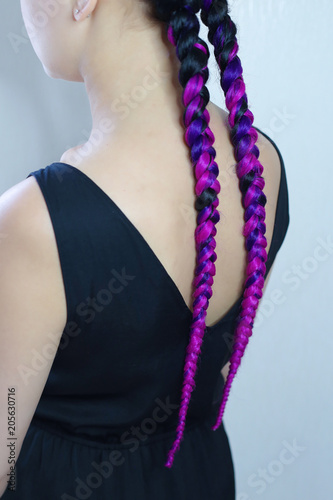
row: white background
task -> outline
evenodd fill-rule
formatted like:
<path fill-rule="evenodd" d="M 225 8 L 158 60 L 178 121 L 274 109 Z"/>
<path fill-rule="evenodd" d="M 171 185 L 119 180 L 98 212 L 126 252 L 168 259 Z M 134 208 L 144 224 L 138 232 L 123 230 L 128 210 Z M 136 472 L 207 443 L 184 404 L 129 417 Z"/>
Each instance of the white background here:
<path fill-rule="evenodd" d="M 308 500 L 333 498 L 332 470 L 333 462 L 333 436 L 332 369 L 333 333 L 331 314 L 333 267 L 333 244 L 328 251 L 315 252 L 321 241 L 333 242 L 332 211 L 332 65 L 333 45 L 332 41 L 333 3 L 328 0 L 311 1 L 307 0 L 236 0 L 230 3 L 231 15 L 238 27 L 238 38 L 249 104 L 255 118 L 254 125 L 268 134 L 277 143 L 285 162 L 288 183 L 291 221 L 285 242 L 278 254 L 270 281 L 259 309 L 253 334 L 233 385 L 225 413 L 224 421 L 231 445 L 236 472 L 237 500 Z M 90 109 L 83 84 L 49 79 L 33 50 L 24 28 L 19 2 L 0 0 L 1 9 L 0 24 L 0 129 L 1 165 L 0 194 L 25 178 L 31 172 L 59 160 L 64 151 L 87 140 L 91 127 Z M 224 108 L 224 103 L 213 64 L 210 86 L 212 100 Z M 278 292 L 281 298 L 279 305 L 272 300 Z M 286 449 L 295 446 L 294 455 Z"/>

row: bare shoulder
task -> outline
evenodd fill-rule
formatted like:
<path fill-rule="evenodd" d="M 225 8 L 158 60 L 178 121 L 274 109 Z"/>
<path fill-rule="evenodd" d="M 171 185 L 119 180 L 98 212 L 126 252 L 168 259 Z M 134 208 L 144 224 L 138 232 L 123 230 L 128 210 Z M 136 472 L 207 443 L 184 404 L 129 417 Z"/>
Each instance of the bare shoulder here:
<path fill-rule="evenodd" d="M 54 237 L 42 195 L 34 178 L 28 178 L 6 191 L 0 198 L 0 318 L 0 392 L 4 393 L 9 388 L 14 388 L 19 398 L 20 416 L 20 424 L 16 432 L 16 459 L 19 456 L 23 441 L 32 419 L 49 375 L 64 327 L 64 294 L 61 281 Z M 4 479 L 8 473 L 5 447 L 0 447 L 0 489 L 5 484 Z M 0 405 L 0 441 L 4 441 L 7 430 L 5 424 L 7 420 L 5 405 Z M 41 362 L 36 365 L 36 355 Z"/>
<path fill-rule="evenodd" d="M 45 217 L 43 209 L 43 198 L 38 185 L 36 181 L 33 177 L 29 177 L 10 188 L 0 196 L 0 213 L 1 223 L 9 226 L 10 230 L 17 233 L 21 232 L 21 236 L 25 233 L 27 239 L 26 244 L 33 243 L 37 231 L 39 236 L 45 227 L 45 223 L 42 225 L 40 224 Z"/>
<path fill-rule="evenodd" d="M 43 292 L 44 297 L 52 295 L 54 300 L 50 303 L 45 305 L 45 309 L 38 312 L 49 318 L 48 322 L 50 327 L 58 330 L 65 326 L 67 311 L 64 310 L 65 300 L 60 263 L 57 248 L 54 231 L 44 198 L 35 178 L 31 176 L 15 185 L 3 193 L 0 197 L 0 233 L 2 248 L 11 259 L 24 260 L 29 264 L 25 272 L 26 278 L 30 278 L 31 284 L 36 287 L 38 278 L 38 286 Z M 34 276 L 28 276 L 29 270 Z"/>

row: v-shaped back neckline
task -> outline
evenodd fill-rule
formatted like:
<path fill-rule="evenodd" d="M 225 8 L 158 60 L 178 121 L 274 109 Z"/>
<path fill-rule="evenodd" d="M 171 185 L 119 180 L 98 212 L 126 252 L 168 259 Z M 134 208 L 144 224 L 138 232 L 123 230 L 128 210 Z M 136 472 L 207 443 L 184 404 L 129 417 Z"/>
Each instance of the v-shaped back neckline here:
<path fill-rule="evenodd" d="M 190 319 L 194 315 L 186 303 L 178 287 L 156 254 L 142 234 L 121 209 L 114 201 L 96 182 L 81 170 L 74 166 L 64 162 L 55 162 L 50 165 L 63 165 L 78 173 L 83 178 L 98 192 L 115 208 L 117 212 L 127 224 L 138 236 L 144 244 L 164 274 L 176 296 L 180 307 L 181 307 Z M 216 323 L 210 326 L 206 325 L 206 331 L 211 331 L 219 327 L 223 322 L 227 321 L 229 315 L 234 312 L 235 309 L 239 307 L 243 296 L 240 296 L 228 310 Z M 276 226 L 274 222 L 273 233 L 267 258 L 268 261 L 270 254 Z M 275 215 L 275 221 L 276 219 L 276 213 Z M 281 187 L 281 180 L 280 185 Z"/>

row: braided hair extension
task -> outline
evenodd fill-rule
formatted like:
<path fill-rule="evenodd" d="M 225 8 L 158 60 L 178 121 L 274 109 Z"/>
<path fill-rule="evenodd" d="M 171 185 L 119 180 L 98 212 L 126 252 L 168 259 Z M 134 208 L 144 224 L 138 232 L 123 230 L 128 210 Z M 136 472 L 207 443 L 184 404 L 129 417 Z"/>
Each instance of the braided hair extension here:
<path fill-rule="evenodd" d="M 190 338 L 186 353 L 184 368 L 184 376 L 179 414 L 179 421 L 176 431 L 176 438 L 170 451 L 165 466 L 171 468 L 177 450 L 183 437 L 186 417 L 192 392 L 195 387 L 194 379 L 197 368 L 197 364 L 206 327 L 205 321 L 206 313 L 212 292 L 213 277 L 216 273 L 214 263 L 217 257 L 215 251 L 216 243 L 214 237 L 217 231 L 215 225 L 220 219 L 220 215 L 216 208 L 219 203 L 217 195 L 220 191 L 220 185 L 217 179 L 219 171 L 215 160 L 216 152 L 213 146 L 214 136 L 209 127 L 210 116 L 206 107 L 210 98 L 206 84 L 209 74 L 208 66 L 209 50 L 207 44 L 199 37 L 200 25 L 199 20 L 196 14 L 201 8 L 201 0 L 187 0 L 185 5 L 174 2 L 172 6 L 168 3 L 167 7 L 169 11 L 168 32 L 169 41 L 176 47 L 177 56 L 181 63 L 179 74 L 179 81 L 184 89 L 183 94 L 185 135 L 185 139 L 190 149 L 196 180 L 195 192 L 197 196 L 195 207 L 198 212 L 195 236 L 197 255 L 197 265 L 193 282 L 193 316 L 190 328 Z M 159 18 L 166 20 L 168 16 L 167 10 L 162 8 L 159 2 Z M 170 14 L 170 8 L 174 9 Z"/>
<path fill-rule="evenodd" d="M 264 235 L 266 231 L 265 218 L 266 214 L 264 206 L 267 200 L 262 190 L 266 184 L 261 176 L 264 168 L 259 161 L 259 149 L 255 144 L 258 138 L 258 133 L 252 126 L 254 117 L 249 108 L 242 73 L 241 61 L 237 55 L 238 45 L 236 36 L 237 30 L 228 13 L 228 0 L 203 0 L 201 15 L 202 20 L 209 30 L 208 39 L 214 47 L 214 53 L 221 72 L 221 86 L 225 94 L 226 104 L 229 111 L 229 122 L 231 129 L 231 138 L 234 148 L 237 162 L 236 170 L 242 195 L 245 223 L 243 230 L 247 252 L 248 265 L 246 271 L 247 276 L 239 315 L 237 319 L 229 371 L 223 391 L 221 403 L 216 423 L 211 430 L 217 430 L 221 423 L 224 410 L 230 391 L 231 385 L 252 332 L 253 325 L 259 301 L 262 296 L 262 291 L 266 269 L 267 253 L 265 249 L 267 241 Z"/>
<path fill-rule="evenodd" d="M 215 226 L 220 219 L 219 213 L 216 209 L 219 203 L 217 195 L 220 191 L 220 185 L 217 179 L 219 170 L 215 160 L 216 152 L 213 147 L 214 137 L 209 127 L 210 116 L 206 107 L 209 101 L 209 92 L 206 85 L 209 74 L 208 67 L 209 51 L 207 45 L 198 37 L 200 28 L 199 22 L 195 14 L 200 8 L 200 1 L 188 3 L 183 9 L 176 11 L 170 20 L 168 33 L 169 39 L 176 47 L 177 55 L 182 64 L 179 73 L 179 80 L 184 89 L 183 96 L 183 102 L 186 109 L 184 113 L 184 122 L 186 130 L 185 138 L 190 149 L 196 180 L 195 190 L 197 197 L 195 207 L 198 212 L 195 239 L 197 254 L 197 266 L 195 270 L 193 300 L 193 316 L 190 328 L 190 340 L 187 348 L 184 369 L 184 377 L 179 414 L 179 422 L 176 432 L 177 436 L 168 455 L 166 467 L 171 467 L 177 450 L 183 437 L 186 415 L 188 410 L 191 394 L 195 387 L 194 379 L 204 334 L 206 329 L 205 318 L 212 293 L 213 277 L 216 272 L 214 263 L 217 257 L 215 251 L 216 243 L 214 238 L 217 232 Z"/>
<path fill-rule="evenodd" d="M 209 93 L 207 88 L 209 51 L 207 45 L 198 36 L 200 27 L 196 15 L 201 10 L 201 18 L 210 31 L 208 37 L 214 48 L 215 56 L 221 71 L 221 85 L 225 95 L 231 130 L 231 137 L 237 162 L 236 170 L 242 195 L 245 224 L 243 230 L 248 261 L 242 302 L 236 325 L 229 371 L 224 388 L 217 420 L 211 430 L 217 430 L 220 425 L 232 382 L 239 366 L 253 328 L 253 324 L 263 287 L 267 261 L 265 211 L 266 198 L 262 190 L 265 184 L 261 175 L 264 169 L 258 160 L 259 150 L 255 144 L 258 138 L 257 131 L 252 127 L 253 115 L 248 108 L 240 60 L 237 55 L 238 49 L 235 26 L 228 14 L 228 0 L 165 0 L 161 1 L 149 0 L 154 8 L 155 18 L 168 24 L 168 38 L 175 47 L 181 64 L 178 80 L 184 89 L 183 102 L 186 108 L 184 114 L 185 138 L 190 150 L 197 182 L 196 191 L 197 198 L 195 207 L 198 212 L 195 236 L 197 255 L 197 267 L 195 271 L 193 313 L 189 344 L 186 350 L 184 377 L 176 438 L 170 451 L 165 466 L 171 468 L 177 450 L 183 437 L 186 416 L 192 391 L 195 387 L 194 378 L 205 329 L 206 310 L 211 296 L 216 257 L 215 246 L 216 225 L 220 218 L 217 208 L 219 202 L 217 196 L 221 189 L 217 178 L 219 171 L 215 161 L 214 136 L 209 127 L 209 114 L 206 108 L 209 101 Z"/>

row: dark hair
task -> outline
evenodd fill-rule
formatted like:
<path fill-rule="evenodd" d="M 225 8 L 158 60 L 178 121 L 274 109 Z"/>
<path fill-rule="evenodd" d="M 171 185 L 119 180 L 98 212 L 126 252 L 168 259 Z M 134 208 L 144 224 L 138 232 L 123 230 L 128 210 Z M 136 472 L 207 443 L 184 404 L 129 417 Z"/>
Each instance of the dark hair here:
<path fill-rule="evenodd" d="M 183 437 L 185 422 L 192 391 L 194 390 L 197 364 L 206 327 L 205 318 L 211 296 L 216 257 L 215 248 L 216 225 L 220 218 L 217 208 L 220 185 L 217 178 L 219 171 L 215 160 L 214 137 L 209 127 L 210 116 L 206 108 L 209 101 L 209 93 L 207 87 L 209 50 L 207 45 L 199 36 L 200 24 L 196 14 L 201 10 L 201 19 L 209 30 L 208 40 L 214 47 L 214 53 L 221 72 L 221 83 L 229 115 L 230 134 L 237 163 L 236 170 L 242 195 L 245 223 L 243 229 L 248 261 L 240 311 L 237 318 L 229 370 L 216 423 L 211 430 L 216 430 L 220 425 L 232 383 L 252 332 L 253 324 L 262 291 L 267 262 L 265 212 L 266 197 L 262 191 L 265 185 L 262 175 L 263 168 L 259 160 L 259 148 L 255 145 L 259 135 L 252 126 L 254 117 L 249 109 L 242 73 L 241 61 L 238 56 L 237 30 L 228 13 L 228 4 L 226 0 L 147 0 L 152 8 L 152 15 L 158 20 L 167 24 L 168 38 L 175 47 L 180 61 L 179 81 L 183 88 L 185 139 L 190 149 L 196 180 L 196 194 L 197 226 L 195 234 L 197 262 L 193 284 L 193 316 L 190 328 L 190 338 L 186 353 L 183 383 L 176 438 L 170 451 L 165 466 L 170 468 Z"/>

